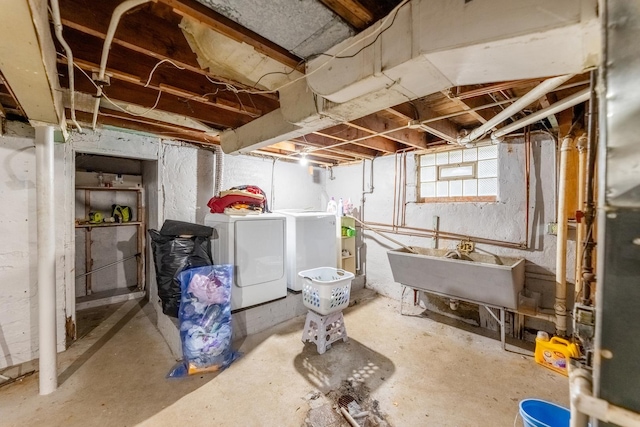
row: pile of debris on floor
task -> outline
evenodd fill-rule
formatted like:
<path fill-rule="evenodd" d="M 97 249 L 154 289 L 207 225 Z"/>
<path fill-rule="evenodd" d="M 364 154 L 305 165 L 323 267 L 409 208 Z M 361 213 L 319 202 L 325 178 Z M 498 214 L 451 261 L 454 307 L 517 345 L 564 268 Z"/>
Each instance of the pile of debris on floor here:
<path fill-rule="evenodd" d="M 340 387 L 323 395 L 319 392 L 311 393 L 305 397 L 309 402 L 310 408 L 303 427 L 391 427 L 380 410 L 378 401 L 369 397 L 369 389 L 362 383 L 355 381 L 343 381 Z"/>

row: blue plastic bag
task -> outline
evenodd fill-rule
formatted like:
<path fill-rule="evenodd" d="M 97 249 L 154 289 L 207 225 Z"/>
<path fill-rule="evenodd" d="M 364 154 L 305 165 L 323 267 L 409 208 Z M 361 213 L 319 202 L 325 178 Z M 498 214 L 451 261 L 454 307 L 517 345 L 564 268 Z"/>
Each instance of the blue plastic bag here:
<path fill-rule="evenodd" d="M 181 286 L 181 298 L 179 312 L 180 334 L 183 353 L 183 361 L 172 369 L 168 377 L 177 377 L 221 370 L 229 366 L 240 355 L 231 348 L 232 335 L 230 302 L 234 265 L 212 265 L 185 270 L 178 275 Z"/>

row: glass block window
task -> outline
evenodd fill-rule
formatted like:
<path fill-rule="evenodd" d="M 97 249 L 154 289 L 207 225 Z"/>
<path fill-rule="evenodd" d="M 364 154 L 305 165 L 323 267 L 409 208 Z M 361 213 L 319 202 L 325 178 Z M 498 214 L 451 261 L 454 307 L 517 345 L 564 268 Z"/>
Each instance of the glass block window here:
<path fill-rule="evenodd" d="M 423 154 L 419 156 L 419 194 L 422 201 L 494 201 L 498 193 L 498 152 L 497 145 L 491 145 L 443 152 Z"/>

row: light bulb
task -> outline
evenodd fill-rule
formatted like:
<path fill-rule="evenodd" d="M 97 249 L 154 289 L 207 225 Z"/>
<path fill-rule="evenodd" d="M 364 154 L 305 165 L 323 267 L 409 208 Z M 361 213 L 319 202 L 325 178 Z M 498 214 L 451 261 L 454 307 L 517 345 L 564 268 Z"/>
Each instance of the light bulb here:
<path fill-rule="evenodd" d="M 307 160 L 306 155 L 302 155 L 302 156 L 299 161 L 302 166 L 303 164 L 303 166 L 308 164 L 308 158 Z"/>

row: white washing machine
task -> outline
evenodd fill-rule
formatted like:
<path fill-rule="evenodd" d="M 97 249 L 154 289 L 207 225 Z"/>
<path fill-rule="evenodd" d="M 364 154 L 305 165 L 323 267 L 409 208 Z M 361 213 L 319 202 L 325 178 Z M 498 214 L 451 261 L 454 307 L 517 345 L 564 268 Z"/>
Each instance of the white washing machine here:
<path fill-rule="evenodd" d="M 213 259 L 215 264 L 231 264 L 235 265 L 235 271 L 231 297 L 231 309 L 235 310 L 252 306 L 285 297 L 287 293 L 285 269 L 285 216 L 277 214 L 265 213 L 266 214 L 239 216 L 241 215 L 208 214 L 205 218 L 204 224 L 215 229 L 211 242 Z"/>
<path fill-rule="evenodd" d="M 320 267 L 337 267 L 337 241 L 336 218 L 335 214 L 318 211 L 290 210 L 279 210 L 277 212 L 287 217 L 287 241 L 286 248 L 287 258 L 286 262 L 287 270 L 287 285 L 290 290 L 297 291 L 302 291 L 303 279 L 297 276 L 299 271 Z"/>

